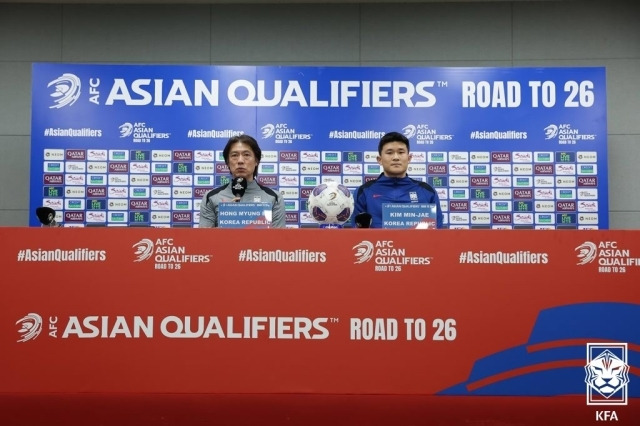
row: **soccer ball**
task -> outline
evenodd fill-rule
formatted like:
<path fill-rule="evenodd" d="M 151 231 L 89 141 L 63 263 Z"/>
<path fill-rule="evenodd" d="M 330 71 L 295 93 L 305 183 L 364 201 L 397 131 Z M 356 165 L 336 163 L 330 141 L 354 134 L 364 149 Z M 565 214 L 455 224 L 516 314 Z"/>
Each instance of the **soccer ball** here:
<path fill-rule="evenodd" d="M 354 200 L 350 190 L 346 187 L 336 182 L 328 182 L 319 185 L 314 188 L 309 196 L 308 205 L 309 211 L 315 220 L 322 224 L 342 224 L 348 221 L 353 211 L 354 205 Z"/>

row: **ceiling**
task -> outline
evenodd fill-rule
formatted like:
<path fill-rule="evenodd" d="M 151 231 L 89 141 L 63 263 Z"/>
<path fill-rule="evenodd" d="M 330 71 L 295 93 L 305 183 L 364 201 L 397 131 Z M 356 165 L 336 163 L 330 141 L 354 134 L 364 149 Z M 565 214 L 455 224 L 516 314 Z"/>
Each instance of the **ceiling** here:
<path fill-rule="evenodd" d="M 5 3 L 28 3 L 51 4 L 315 4 L 320 4 L 359 3 L 363 4 L 384 3 L 446 3 L 467 2 L 471 3 L 476 2 L 503 2 L 507 1 L 511 2 L 544 1 L 576 1 L 574 0 L 403 0 L 399 1 L 389 0 L 292 0 L 61 0 L 0 0 L 0 4 Z"/>

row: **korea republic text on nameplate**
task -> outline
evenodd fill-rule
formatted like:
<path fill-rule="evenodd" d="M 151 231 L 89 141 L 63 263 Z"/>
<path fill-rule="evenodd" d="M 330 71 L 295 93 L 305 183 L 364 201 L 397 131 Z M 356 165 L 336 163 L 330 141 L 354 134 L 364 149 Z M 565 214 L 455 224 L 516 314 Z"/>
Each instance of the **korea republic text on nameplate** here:
<path fill-rule="evenodd" d="M 267 203 L 223 202 L 218 205 L 218 227 L 223 228 L 266 228 L 270 227 L 272 218 L 272 212 L 271 205 Z"/>
<path fill-rule="evenodd" d="M 382 208 L 382 214 L 383 228 L 392 229 L 403 228 L 426 229 L 436 229 L 436 205 L 432 203 L 383 203 Z"/>

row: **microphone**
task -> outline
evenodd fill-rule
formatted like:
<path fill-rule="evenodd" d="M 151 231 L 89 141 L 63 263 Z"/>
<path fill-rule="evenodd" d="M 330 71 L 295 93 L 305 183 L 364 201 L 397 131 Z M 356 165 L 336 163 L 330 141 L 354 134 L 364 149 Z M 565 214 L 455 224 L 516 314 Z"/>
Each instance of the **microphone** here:
<path fill-rule="evenodd" d="M 372 215 L 366 212 L 362 212 L 355 216 L 355 220 L 356 228 L 370 228 L 372 223 Z"/>
<path fill-rule="evenodd" d="M 37 207 L 36 210 L 36 214 L 39 220 L 43 226 L 50 227 L 54 227 L 59 226 L 55 220 L 55 210 L 49 207 Z"/>
<path fill-rule="evenodd" d="M 244 194 L 247 187 L 247 181 L 245 178 L 241 177 L 236 177 L 232 179 L 231 184 L 231 189 L 234 196 L 237 197 L 241 198 Z"/>

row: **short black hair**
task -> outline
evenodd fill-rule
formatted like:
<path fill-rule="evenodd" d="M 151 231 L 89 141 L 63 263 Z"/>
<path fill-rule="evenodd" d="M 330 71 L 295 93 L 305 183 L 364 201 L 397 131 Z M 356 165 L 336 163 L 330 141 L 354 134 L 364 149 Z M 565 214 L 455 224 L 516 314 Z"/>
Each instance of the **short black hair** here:
<path fill-rule="evenodd" d="M 378 149 L 378 153 L 381 154 L 385 144 L 393 142 L 398 142 L 402 143 L 406 145 L 407 151 L 410 151 L 410 144 L 408 138 L 404 135 L 398 132 L 389 132 L 382 136 L 379 142 Z"/>
<path fill-rule="evenodd" d="M 256 159 L 256 163 L 259 164 L 261 160 L 262 152 L 259 146 L 257 141 L 251 136 L 245 134 L 241 134 L 243 135 L 234 136 L 229 139 L 223 151 L 223 156 L 225 163 L 228 167 L 229 161 L 229 153 L 233 144 L 240 143 L 244 143 L 248 145 L 251 149 Z M 256 167 L 253 173 L 254 179 L 257 175 L 258 167 Z"/>

